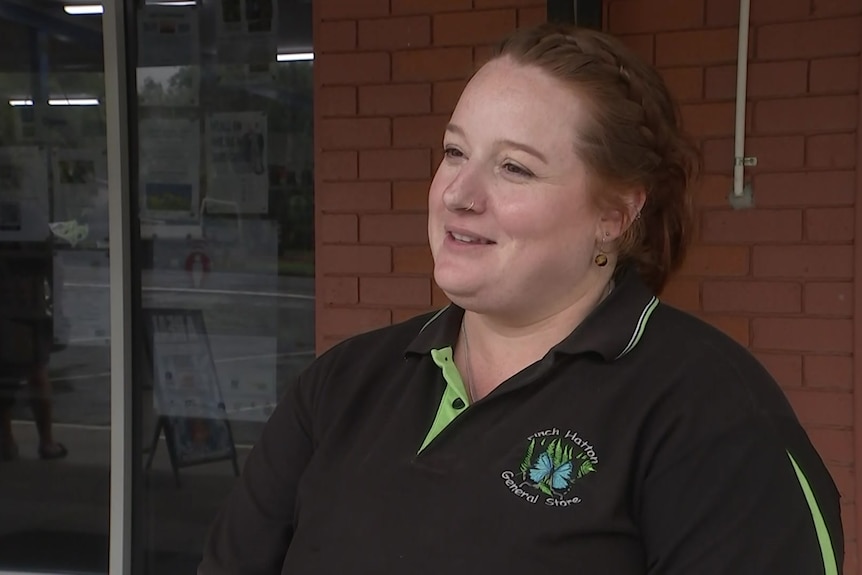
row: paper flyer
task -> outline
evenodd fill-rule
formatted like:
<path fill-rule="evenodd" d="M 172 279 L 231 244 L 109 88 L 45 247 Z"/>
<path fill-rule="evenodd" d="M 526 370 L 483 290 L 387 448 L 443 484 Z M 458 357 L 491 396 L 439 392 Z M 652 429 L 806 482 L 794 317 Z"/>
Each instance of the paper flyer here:
<path fill-rule="evenodd" d="M 259 214 L 268 212 L 269 194 L 267 129 L 267 115 L 263 112 L 218 113 L 209 115 L 206 122 L 207 156 L 207 197 L 219 201 L 213 207 L 213 211 Z"/>
<path fill-rule="evenodd" d="M 200 139 L 199 124 L 198 120 L 151 118 L 142 120 L 139 125 L 140 155 L 140 185 L 142 217 L 153 219 L 185 219 L 197 217 L 200 203 Z"/>

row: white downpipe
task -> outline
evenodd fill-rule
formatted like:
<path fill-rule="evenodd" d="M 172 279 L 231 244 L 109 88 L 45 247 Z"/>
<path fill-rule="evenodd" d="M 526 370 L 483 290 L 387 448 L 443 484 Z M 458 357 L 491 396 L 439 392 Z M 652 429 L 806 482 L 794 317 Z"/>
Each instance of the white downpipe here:
<path fill-rule="evenodd" d="M 748 158 L 744 155 L 745 141 L 746 104 L 747 92 L 747 75 L 749 30 L 750 0 L 740 0 L 740 11 L 738 41 L 735 123 L 734 158 L 733 177 L 733 196 L 738 198 L 744 195 L 744 169 L 746 165 L 756 165 L 756 158 Z"/>

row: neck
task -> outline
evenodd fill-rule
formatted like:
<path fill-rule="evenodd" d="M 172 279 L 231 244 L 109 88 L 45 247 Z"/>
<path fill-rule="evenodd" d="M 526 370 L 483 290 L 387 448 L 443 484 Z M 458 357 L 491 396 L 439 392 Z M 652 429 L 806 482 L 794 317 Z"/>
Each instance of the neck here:
<path fill-rule="evenodd" d="M 542 358 L 548 351 L 571 333 L 613 289 L 612 281 L 608 280 L 585 293 L 570 304 L 550 315 L 527 322 L 514 322 L 496 315 L 465 311 L 461 336 L 458 343 L 462 356 L 462 375 L 467 376 L 469 389 L 475 400 L 481 398 L 507 379 Z"/>

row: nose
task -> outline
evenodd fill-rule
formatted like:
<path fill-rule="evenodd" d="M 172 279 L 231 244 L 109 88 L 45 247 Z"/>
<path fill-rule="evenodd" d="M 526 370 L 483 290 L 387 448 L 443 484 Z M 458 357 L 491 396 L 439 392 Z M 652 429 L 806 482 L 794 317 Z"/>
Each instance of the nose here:
<path fill-rule="evenodd" d="M 463 211 L 479 212 L 483 205 L 483 194 L 484 186 L 479 171 L 470 166 L 465 164 L 459 170 L 457 174 L 444 190 L 442 198 L 444 204 L 447 209 L 454 212 Z"/>

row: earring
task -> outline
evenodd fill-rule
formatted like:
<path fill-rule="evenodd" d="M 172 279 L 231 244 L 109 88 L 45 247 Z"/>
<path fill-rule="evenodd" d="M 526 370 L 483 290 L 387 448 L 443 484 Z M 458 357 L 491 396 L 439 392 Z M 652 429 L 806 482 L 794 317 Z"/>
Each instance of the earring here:
<path fill-rule="evenodd" d="M 599 253 L 595 256 L 594 261 L 597 266 L 602 267 L 606 266 L 608 262 L 608 258 L 603 248 L 604 247 L 605 237 L 610 236 L 609 235 L 609 232 L 605 232 L 605 236 L 602 239 L 601 244 L 599 248 Z"/>

